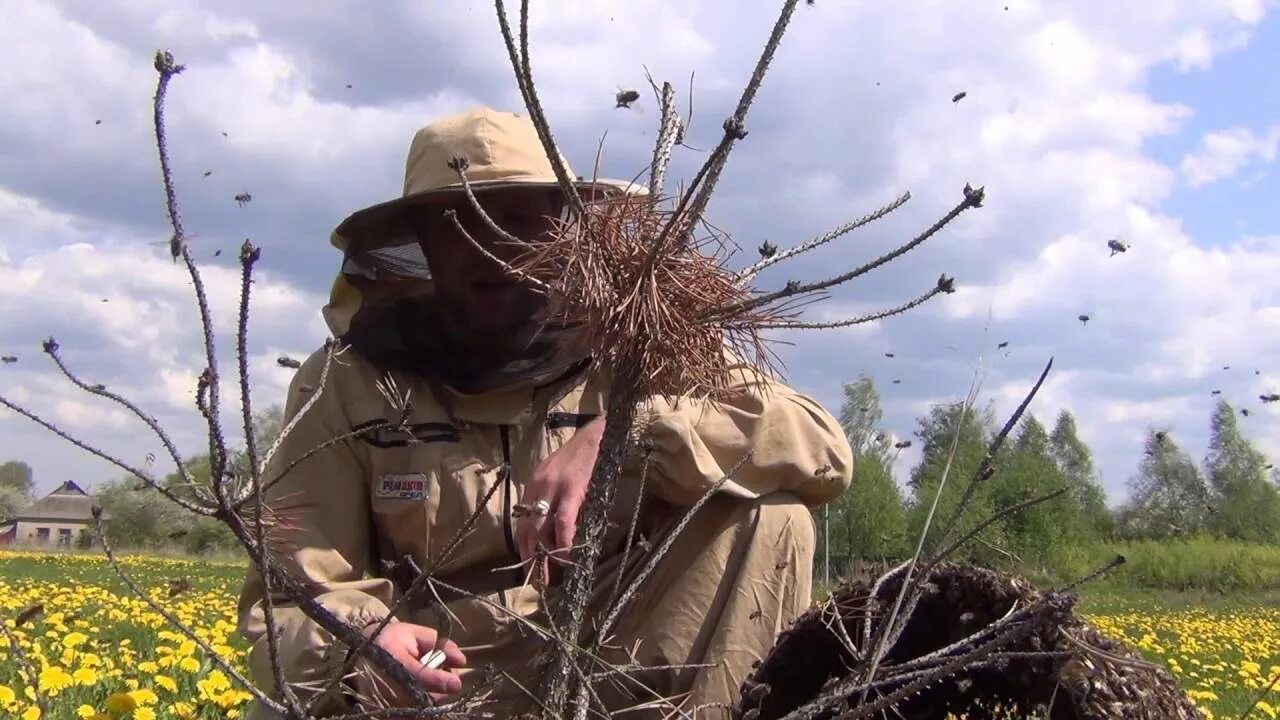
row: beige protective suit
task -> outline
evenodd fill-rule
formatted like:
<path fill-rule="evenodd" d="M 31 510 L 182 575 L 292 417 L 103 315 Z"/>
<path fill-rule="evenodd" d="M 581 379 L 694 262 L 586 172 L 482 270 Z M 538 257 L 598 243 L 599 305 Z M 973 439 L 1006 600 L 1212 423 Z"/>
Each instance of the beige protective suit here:
<path fill-rule="evenodd" d="M 469 658 L 463 684 L 475 683 L 475 669 L 491 664 L 520 684 L 500 681 L 495 688 L 499 717 L 531 708 L 520 687 L 537 687 L 536 661 L 546 642 L 520 619 L 544 626 L 556 587 L 543 599 L 521 572 L 494 572 L 518 562 L 512 512 L 535 468 L 584 424 L 604 413 L 609 395 L 604 372 L 580 362 L 549 382 L 517 384 L 497 391 L 466 395 L 402 370 L 386 372 L 350 348 L 333 360 L 321 389 L 325 352 L 313 353 L 292 380 L 285 411 L 286 422 L 296 421 L 265 474 L 270 479 L 291 463 L 297 465 L 266 493 L 266 502 L 286 523 L 273 532 L 283 565 L 314 589 L 316 600 L 357 627 L 384 617 L 402 593 L 405 580 L 383 578 L 383 563 L 411 556 L 419 567 L 430 567 L 496 482 L 498 486 L 474 527 L 434 575 L 481 598 L 445 597 L 455 621 L 451 636 Z M 638 408 L 652 450 L 641 493 L 641 450 L 633 446 L 619 489 L 589 620 L 606 607 L 621 573 L 624 587 L 691 504 L 750 452 L 750 457 L 686 528 L 622 614 L 601 656 L 617 666 L 704 665 L 709 667 L 603 674 L 594 690 L 611 711 L 668 698 L 690 715 L 701 705 L 734 702 L 740 682 L 788 623 L 810 605 L 815 534 L 809 508 L 834 500 L 848 488 L 853 474 L 851 449 L 836 419 L 814 400 L 739 366 L 734 371 L 738 392 L 722 403 L 651 397 Z M 315 687 L 338 672 L 349 650 L 283 597 L 277 597 L 276 610 L 285 680 Z M 275 697 L 266 641 L 260 577 L 250 571 L 239 601 L 240 630 L 252 643 L 250 662 L 254 683 Z M 357 278 L 340 275 L 325 315 L 339 338 L 373 295 L 356 291 Z M 388 376 L 413 405 L 407 432 L 373 428 L 398 417 L 392 403 L 378 387 Z M 396 619 L 436 627 L 440 618 L 428 603 L 397 610 Z M 621 568 L 622 550 L 638 502 L 640 538 Z M 324 701 L 322 715 L 351 711 L 349 696 L 340 694 Z M 723 707 L 698 710 L 696 717 L 723 717 Z M 249 718 L 274 717 L 256 703 Z M 316 447 L 345 434 L 351 435 L 299 460 Z M 626 717 L 665 716 L 656 710 Z"/>

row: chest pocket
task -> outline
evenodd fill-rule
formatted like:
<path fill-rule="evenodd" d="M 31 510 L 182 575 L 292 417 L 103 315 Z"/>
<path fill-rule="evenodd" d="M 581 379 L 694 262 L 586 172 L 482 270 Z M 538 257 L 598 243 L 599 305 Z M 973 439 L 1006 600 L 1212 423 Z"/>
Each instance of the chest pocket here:
<path fill-rule="evenodd" d="M 409 555 L 422 567 L 455 535 L 496 480 L 498 463 L 489 457 L 493 448 L 473 433 L 446 422 L 426 422 L 409 425 L 409 432 L 385 430 L 370 431 L 361 437 L 370 446 L 369 495 L 373 540 L 383 561 L 398 561 Z M 495 530 L 500 534 L 500 519 L 491 511 L 482 514 L 473 530 L 451 555 L 450 565 L 475 552 Z"/>

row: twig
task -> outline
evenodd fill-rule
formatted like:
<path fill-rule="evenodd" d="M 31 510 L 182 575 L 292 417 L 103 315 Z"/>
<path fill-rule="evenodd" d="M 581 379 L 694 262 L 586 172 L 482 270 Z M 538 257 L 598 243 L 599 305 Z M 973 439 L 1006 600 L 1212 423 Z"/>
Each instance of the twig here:
<path fill-rule="evenodd" d="M 660 561 L 670 549 L 680 534 L 687 526 L 694 516 L 752 456 L 752 452 L 746 452 L 724 476 L 708 487 L 701 497 L 690 506 L 670 532 L 666 533 L 662 541 L 649 557 L 641 571 L 629 585 L 601 623 L 598 632 L 598 638 L 607 635 L 623 610 L 634 594 L 654 570 Z"/>
<path fill-rule="evenodd" d="M 155 417 L 143 411 L 135 404 L 124 397 L 110 391 L 101 385 L 90 385 L 82 380 L 67 367 L 60 354 L 60 345 L 51 337 L 42 344 L 42 349 L 53 361 L 65 377 L 77 387 L 85 392 L 107 398 L 126 408 L 150 428 L 160 441 L 175 464 L 183 482 L 194 482 L 184 463 L 178 450 L 167 433 L 159 424 Z M 179 498 L 169 497 L 176 502 L 181 502 Z M 162 488 L 157 486 L 162 492 Z"/>
<path fill-rule="evenodd" d="M 1274 689 L 1280 681 L 1280 672 L 1272 677 L 1270 681 L 1258 694 L 1248 708 L 1240 715 L 1239 720 L 1245 720 L 1259 705 L 1270 691 Z"/>
<path fill-rule="evenodd" d="M 520 50 L 516 50 L 503 0 L 495 0 L 495 8 L 500 29 L 516 78 L 518 86 L 547 157 L 567 202 L 572 211 L 579 216 L 584 213 L 584 204 L 564 166 L 537 96 L 532 77 L 528 54 L 528 0 L 522 0 L 520 12 Z"/>
<path fill-rule="evenodd" d="M 938 544 L 944 542 L 961 518 L 978 486 L 992 475 L 994 471 L 995 458 L 1007 437 L 1038 393 L 1053 366 L 1054 358 L 1051 357 L 1032 387 L 998 433 L 988 446 L 987 450 L 979 466 L 975 471 L 956 506 L 944 524 L 942 530 L 937 539 Z"/>
<path fill-rule="evenodd" d="M 267 696 L 253 682 L 246 678 L 231 664 L 224 660 L 202 636 L 189 627 L 178 617 L 151 598 L 120 566 L 101 521 L 101 507 L 93 506 L 92 511 L 95 528 L 107 559 L 116 574 L 129 589 L 155 612 L 181 631 L 207 654 L 212 663 L 227 675 L 241 684 L 261 703 L 274 712 L 282 714 L 291 714 L 291 709 Z"/>
<path fill-rule="evenodd" d="M 867 273 L 903 255 L 926 241 L 966 210 L 981 206 L 984 195 L 982 188 L 974 189 L 966 185 L 963 200 L 945 215 L 922 233 L 903 245 L 865 264 L 846 273 L 827 279 L 806 284 L 797 282 L 789 283 L 783 289 L 717 310 L 716 316 L 731 316 L 756 309 L 777 301 L 797 295 L 812 293 L 842 284 Z"/>
<path fill-rule="evenodd" d="M 164 115 L 164 104 L 168 86 L 172 78 L 184 70 L 185 66 L 177 64 L 169 51 L 157 51 L 155 58 L 155 68 L 159 75 L 153 102 L 154 133 L 160 162 L 167 209 L 173 234 L 171 249 L 175 259 L 181 257 L 193 284 L 203 331 L 208 391 L 208 415 L 211 473 L 216 479 L 225 469 L 226 456 L 219 412 L 220 402 L 219 381 L 213 335 L 213 325 L 205 288 L 190 251 L 181 221 L 174 182 L 170 166 Z"/>
<path fill-rule="evenodd" d="M 9 629 L 4 621 L 0 620 L 0 629 L 6 637 L 11 653 L 23 667 L 28 677 L 29 687 L 33 690 L 35 706 L 40 710 L 41 717 L 47 716 L 49 712 L 47 699 L 39 688 L 39 676 L 25 651 L 21 647 L 15 634 Z"/>
<path fill-rule="evenodd" d="M 148 485 L 164 492 L 163 487 L 150 478 L 146 472 L 123 461 L 70 435 L 52 423 L 1 396 L 0 404 L 40 425 L 79 448 L 114 465 Z M 169 498 L 189 510 L 202 516 L 213 516 L 217 510 L 175 497 Z"/>
<path fill-rule="evenodd" d="M 844 225 L 838 227 L 805 243 L 790 248 L 758 261 L 739 274 L 738 282 L 744 284 L 749 282 L 765 269 L 790 258 L 821 246 L 852 231 L 886 216 L 906 203 L 911 197 L 910 192 L 906 192 L 885 206 Z"/>
<path fill-rule="evenodd" d="M 944 275 L 936 286 L 922 295 L 908 302 L 893 308 L 840 321 L 822 322 L 788 321 L 784 320 L 756 323 L 757 327 L 764 329 L 829 329 L 845 327 L 866 323 L 903 313 L 924 303 L 941 293 L 950 293 L 954 291 L 949 279 Z"/>

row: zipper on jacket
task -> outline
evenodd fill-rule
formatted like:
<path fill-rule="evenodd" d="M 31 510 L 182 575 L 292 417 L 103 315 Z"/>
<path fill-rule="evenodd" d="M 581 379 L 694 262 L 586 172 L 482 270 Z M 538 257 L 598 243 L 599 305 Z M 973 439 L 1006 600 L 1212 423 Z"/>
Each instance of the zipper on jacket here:
<path fill-rule="evenodd" d="M 514 485 L 512 481 L 512 473 L 509 425 L 500 425 L 500 430 L 503 459 L 502 469 L 504 486 L 503 491 L 504 504 L 503 519 L 503 533 L 508 550 L 514 559 L 519 560 L 519 553 L 515 543 L 512 525 L 512 497 L 514 493 Z"/>

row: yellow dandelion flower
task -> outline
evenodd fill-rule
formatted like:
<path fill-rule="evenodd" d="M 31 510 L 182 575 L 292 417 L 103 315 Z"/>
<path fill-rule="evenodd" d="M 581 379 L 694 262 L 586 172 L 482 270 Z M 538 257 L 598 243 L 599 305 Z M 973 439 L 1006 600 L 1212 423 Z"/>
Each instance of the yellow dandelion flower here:
<path fill-rule="evenodd" d="M 142 706 L 152 705 L 158 703 L 158 698 L 154 691 L 147 688 L 141 688 L 130 691 L 128 694 L 134 700 L 137 705 Z"/>
<path fill-rule="evenodd" d="M 114 693 L 106 698 L 104 704 L 108 712 L 113 715 L 119 716 L 133 711 L 137 706 L 135 701 L 129 694 L 123 693 Z"/>
<path fill-rule="evenodd" d="M 21 720 L 39 720 L 41 717 L 41 711 L 39 707 L 33 705 L 23 712 L 21 716 Z"/>
<path fill-rule="evenodd" d="M 170 712 L 181 720 L 190 720 L 195 717 L 195 706 L 191 703 L 184 701 L 178 701 L 169 706 Z"/>
<path fill-rule="evenodd" d="M 86 667 L 82 667 L 73 672 L 72 676 L 76 684 L 83 686 L 87 686 L 95 684 L 98 680 L 98 674 L 94 669 Z"/>
<path fill-rule="evenodd" d="M 80 718 L 91 718 L 97 714 L 96 710 L 91 705 L 83 704 L 77 708 L 76 713 Z"/>
<path fill-rule="evenodd" d="M 67 673 L 65 669 L 60 666 L 53 665 L 45 668 L 39 673 L 38 686 L 41 691 L 54 695 L 73 684 L 74 680 L 71 674 Z"/>
<path fill-rule="evenodd" d="M 0 707 L 7 707 L 17 702 L 17 695 L 13 689 L 5 685 L 0 685 Z"/>
<path fill-rule="evenodd" d="M 132 720 L 156 720 L 156 714 L 154 710 L 148 707 L 141 707 L 134 711 L 132 716 Z"/>
<path fill-rule="evenodd" d="M 156 675 L 153 680 L 157 686 L 171 693 L 176 692 L 177 690 L 177 684 L 171 677 L 164 675 Z"/>
<path fill-rule="evenodd" d="M 182 658 L 178 663 L 179 669 L 189 673 L 196 673 L 200 668 L 200 662 L 193 657 L 189 656 Z"/>
<path fill-rule="evenodd" d="M 159 671 L 156 663 L 152 661 L 144 661 L 138 663 L 136 667 L 141 672 L 147 674 L 154 674 Z"/>
<path fill-rule="evenodd" d="M 64 636 L 61 641 L 63 646 L 67 648 L 74 648 L 84 644 L 89 639 L 88 636 L 83 633 L 77 631 L 73 631 Z"/>

